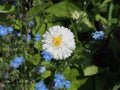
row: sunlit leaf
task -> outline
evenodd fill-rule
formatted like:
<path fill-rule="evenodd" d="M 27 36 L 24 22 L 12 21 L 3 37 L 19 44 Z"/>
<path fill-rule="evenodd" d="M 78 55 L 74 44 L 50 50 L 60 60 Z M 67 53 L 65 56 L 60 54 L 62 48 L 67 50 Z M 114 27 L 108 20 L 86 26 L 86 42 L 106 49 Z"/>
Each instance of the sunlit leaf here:
<path fill-rule="evenodd" d="M 46 71 L 40 76 L 44 79 L 50 76 L 51 75 L 51 71 Z"/>
<path fill-rule="evenodd" d="M 85 76 L 89 76 L 94 75 L 98 73 L 98 67 L 97 67 L 93 65 L 91 66 L 89 66 L 84 69 L 84 74 Z"/>

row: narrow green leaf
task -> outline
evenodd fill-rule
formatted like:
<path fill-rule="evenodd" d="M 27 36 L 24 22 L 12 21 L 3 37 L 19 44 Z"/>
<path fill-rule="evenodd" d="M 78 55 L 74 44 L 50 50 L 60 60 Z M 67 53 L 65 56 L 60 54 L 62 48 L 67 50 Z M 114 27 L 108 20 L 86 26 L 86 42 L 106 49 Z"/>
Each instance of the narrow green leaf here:
<path fill-rule="evenodd" d="M 15 11 L 15 7 L 12 5 L 1 5 L 0 8 L 0 13 L 9 13 Z"/>
<path fill-rule="evenodd" d="M 33 90 L 34 90 L 35 84 L 36 83 L 32 83 L 30 86 L 30 89 Z"/>
<path fill-rule="evenodd" d="M 112 90 L 119 90 L 120 88 L 120 84 L 116 84 L 113 88 Z"/>
<path fill-rule="evenodd" d="M 107 24 L 107 20 L 99 14 L 96 14 L 95 18 L 97 19 L 95 20 L 102 22 L 103 24 Z"/>

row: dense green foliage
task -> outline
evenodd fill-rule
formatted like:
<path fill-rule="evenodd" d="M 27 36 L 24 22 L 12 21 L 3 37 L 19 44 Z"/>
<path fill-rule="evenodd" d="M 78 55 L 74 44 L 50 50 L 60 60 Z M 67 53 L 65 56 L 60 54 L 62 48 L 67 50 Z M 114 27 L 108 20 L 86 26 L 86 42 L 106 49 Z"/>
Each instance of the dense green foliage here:
<path fill-rule="evenodd" d="M 44 81 L 46 85 L 49 90 L 54 90 L 53 86 L 54 84 L 53 80 L 56 73 L 64 74 L 65 79 L 69 80 L 71 84 L 70 88 L 67 89 L 63 87 L 63 88 L 59 90 L 119 90 L 120 88 L 120 11 L 120 0 L 0 0 L 0 25 L 8 27 L 12 27 L 14 30 L 13 32 L 5 36 L 0 35 L 0 89 L 7 90 L 34 90 L 35 84 L 41 80 L 45 80 Z M 70 29 L 74 33 L 76 45 L 76 49 L 75 49 L 70 57 L 64 60 L 55 60 L 53 59 L 47 63 L 42 56 L 41 53 L 43 51 L 42 46 L 42 35 L 51 27 L 56 25 L 63 26 Z M 11 68 L 9 63 L 17 56 L 24 56 L 25 61 L 19 68 L 15 69 Z M 104 38 L 101 40 L 95 40 L 92 36 L 92 32 L 97 31 L 104 31 Z M 36 68 L 40 66 L 46 67 L 46 71 L 39 74 Z M 29 34 L 31 35 L 31 39 L 29 42 L 22 39 L 23 36 Z M 73 19 L 72 15 L 76 10 L 80 15 L 78 19 Z M 34 38 L 36 34 L 40 34 L 40 41 L 35 42 Z M 19 32 L 22 35 L 19 37 L 15 34 Z M 28 25 L 32 20 L 35 24 Z M 8 73 L 8 78 L 3 77 Z"/>

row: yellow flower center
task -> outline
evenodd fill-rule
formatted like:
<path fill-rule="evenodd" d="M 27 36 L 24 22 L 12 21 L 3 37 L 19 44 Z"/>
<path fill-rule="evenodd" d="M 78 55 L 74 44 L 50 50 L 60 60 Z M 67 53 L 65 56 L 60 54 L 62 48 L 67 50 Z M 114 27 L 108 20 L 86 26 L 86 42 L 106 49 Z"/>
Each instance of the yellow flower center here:
<path fill-rule="evenodd" d="M 54 36 L 52 43 L 53 41 L 53 45 L 56 46 L 60 46 L 61 42 L 62 42 L 62 38 L 59 36 L 55 37 Z"/>

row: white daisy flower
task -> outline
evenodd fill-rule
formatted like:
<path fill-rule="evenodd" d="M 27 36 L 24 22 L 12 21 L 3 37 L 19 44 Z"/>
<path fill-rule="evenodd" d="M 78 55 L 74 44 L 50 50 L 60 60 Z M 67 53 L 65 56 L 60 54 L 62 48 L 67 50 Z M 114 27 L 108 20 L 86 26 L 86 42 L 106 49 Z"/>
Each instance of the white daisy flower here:
<path fill-rule="evenodd" d="M 72 18 L 77 20 L 78 18 L 79 20 L 80 15 L 76 9 L 72 14 Z"/>
<path fill-rule="evenodd" d="M 70 31 L 71 30 L 62 26 L 54 26 L 50 28 L 48 29 L 50 30 L 46 31 L 47 32 L 43 35 L 42 46 L 43 50 L 48 52 L 52 54 L 50 55 L 52 55 L 54 59 L 59 60 L 69 58 L 67 57 L 71 56 L 72 53 L 75 48 L 75 42 L 73 33 Z"/>

